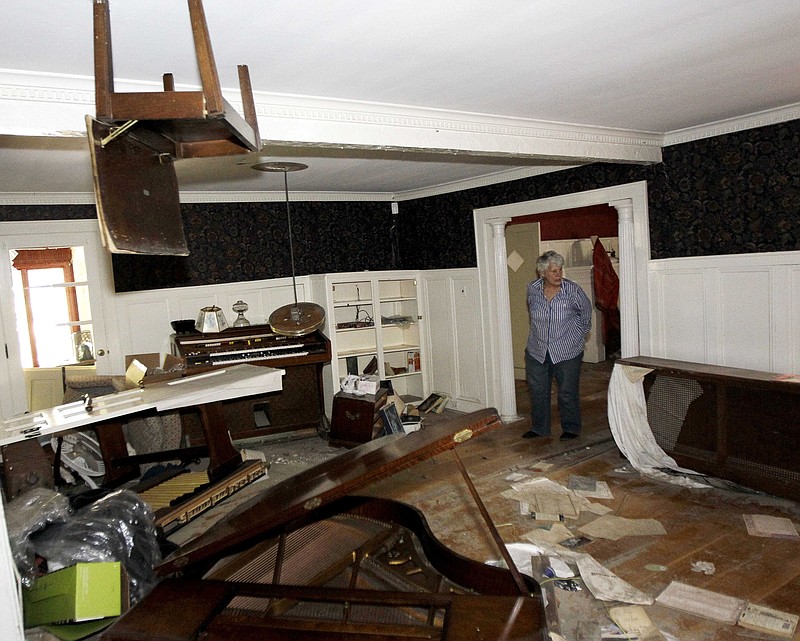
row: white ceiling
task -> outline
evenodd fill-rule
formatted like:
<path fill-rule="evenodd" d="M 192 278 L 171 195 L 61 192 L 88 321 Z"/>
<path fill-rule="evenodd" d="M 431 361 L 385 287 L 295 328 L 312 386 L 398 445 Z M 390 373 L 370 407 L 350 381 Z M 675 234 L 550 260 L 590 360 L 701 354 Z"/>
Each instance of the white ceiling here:
<path fill-rule="evenodd" d="M 312 192 L 321 198 L 399 198 L 527 175 L 554 165 L 570 165 L 597 159 L 648 162 L 657 160 L 660 146 L 755 114 L 755 123 L 797 116 L 800 99 L 800 2 L 789 0 L 501 0 L 490 3 L 473 0 L 291 0 L 205 0 L 205 11 L 221 84 L 230 102 L 238 106 L 236 64 L 248 64 L 267 158 L 301 158 L 311 169 L 291 176 L 293 192 Z M 0 32 L 0 193 L 77 195 L 78 199 L 92 192 L 90 164 L 84 137 L 83 114 L 93 114 L 92 0 L 5 0 Z M 116 90 L 159 88 L 163 72 L 173 72 L 179 90 L 200 85 L 185 0 L 110 0 Z M 283 179 L 249 170 L 253 156 L 177 161 L 181 192 L 212 199 L 280 189 Z M 323 151 L 303 149 L 309 143 L 325 143 Z M 436 154 L 415 152 L 435 148 Z"/>

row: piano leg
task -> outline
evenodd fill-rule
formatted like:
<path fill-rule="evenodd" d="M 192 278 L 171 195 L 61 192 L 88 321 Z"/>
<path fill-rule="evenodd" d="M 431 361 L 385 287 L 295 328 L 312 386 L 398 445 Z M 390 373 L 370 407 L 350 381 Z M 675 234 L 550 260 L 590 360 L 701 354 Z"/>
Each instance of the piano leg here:
<path fill-rule="evenodd" d="M 139 466 L 128 461 L 128 450 L 122 424 L 118 422 L 106 422 L 98 425 L 95 430 L 96 437 L 101 450 L 105 466 L 105 474 L 103 478 L 103 486 L 113 488 L 139 476 Z"/>
<path fill-rule="evenodd" d="M 241 454 L 233 446 L 229 431 L 225 421 L 222 402 L 216 402 L 198 405 L 205 439 L 209 454 L 208 476 L 210 482 L 217 482 L 237 468 L 242 462 Z"/>

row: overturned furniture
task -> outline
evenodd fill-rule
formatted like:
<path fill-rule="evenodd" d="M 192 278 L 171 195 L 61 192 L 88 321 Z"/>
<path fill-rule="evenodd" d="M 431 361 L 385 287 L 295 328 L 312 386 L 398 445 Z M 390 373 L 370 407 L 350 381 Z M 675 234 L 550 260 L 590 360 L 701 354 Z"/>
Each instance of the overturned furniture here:
<path fill-rule="evenodd" d="M 198 639 L 288 639 L 299 640 L 358 639 L 362 641 L 417 639 L 421 638 L 466 641 L 481 639 L 544 640 L 548 634 L 539 584 L 517 572 L 512 563 L 509 570 L 474 562 L 449 550 L 432 535 L 423 516 L 415 508 L 393 501 L 351 495 L 352 491 L 437 454 L 455 448 L 457 444 L 501 424 L 493 409 L 441 421 L 408 435 L 390 435 L 359 446 L 268 489 L 166 559 L 155 571 L 166 578 L 140 603 L 103 634 L 103 641 Z"/>
<path fill-rule="evenodd" d="M 658 445 L 681 466 L 703 474 L 729 480 L 744 486 L 794 500 L 800 500 L 800 430 L 797 425 L 800 414 L 800 386 L 798 378 L 760 371 L 642 356 L 619 359 L 618 364 L 651 370 L 644 379 L 643 386 L 647 401 L 648 423 Z"/>
<path fill-rule="evenodd" d="M 105 0 L 94 0 L 94 47 L 96 118 L 87 116 L 87 128 L 93 163 L 96 201 L 104 244 L 113 252 L 176 255 L 186 255 L 188 251 L 181 218 L 178 187 L 174 159 L 224 156 L 257 151 L 261 146 L 248 66 L 238 65 L 238 72 L 244 115 L 240 116 L 223 97 L 201 0 L 188 0 L 191 24 L 202 87 L 201 91 L 176 91 L 172 74 L 163 74 L 163 92 L 116 92 L 114 86 L 109 3 Z"/>
<path fill-rule="evenodd" d="M 161 380 L 141 387 L 84 399 L 0 421 L 0 446 L 5 456 L 17 447 L 30 445 L 43 436 L 57 436 L 88 429 L 94 430 L 100 447 L 105 468 L 104 487 L 114 487 L 138 477 L 140 464 L 174 460 L 187 461 L 208 457 L 208 464 L 199 481 L 191 489 L 183 485 L 183 467 L 174 468 L 151 478 L 145 487 L 133 488 L 143 493 L 163 483 L 174 486 L 174 494 L 161 511 L 154 506 L 156 525 L 161 528 L 180 525 L 264 474 L 264 464 L 259 461 L 247 461 L 233 445 L 223 409 L 223 402 L 280 390 L 284 370 L 239 363 L 227 368 L 171 380 Z M 131 417 L 152 416 L 190 407 L 199 411 L 205 445 L 129 456 L 121 423 Z"/>

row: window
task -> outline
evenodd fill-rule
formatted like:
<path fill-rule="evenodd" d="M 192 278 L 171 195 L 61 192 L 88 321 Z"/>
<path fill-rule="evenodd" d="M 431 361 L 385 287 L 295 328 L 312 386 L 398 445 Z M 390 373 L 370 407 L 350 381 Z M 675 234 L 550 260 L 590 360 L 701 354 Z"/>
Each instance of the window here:
<path fill-rule="evenodd" d="M 61 247 L 56 248 L 22 249 L 10 251 L 14 289 L 14 298 L 23 367 L 57 367 L 75 363 L 87 364 L 94 361 L 90 307 L 83 247 Z"/>

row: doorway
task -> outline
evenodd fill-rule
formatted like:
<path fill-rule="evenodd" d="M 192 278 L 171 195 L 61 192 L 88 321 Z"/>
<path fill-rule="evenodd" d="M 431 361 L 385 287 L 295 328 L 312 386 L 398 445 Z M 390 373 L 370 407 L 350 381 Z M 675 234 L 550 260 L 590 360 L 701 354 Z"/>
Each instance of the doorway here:
<path fill-rule="evenodd" d="M 526 296 L 528 284 L 538 278 L 536 263 L 540 255 L 549 250 L 557 251 L 564 259 L 564 276 L 578 283 L 592 302 L 592 328 L 586 339 L 584 351 L 584 362 L 598 363 L 619 351 L 619 316 L 615 294 L 612 309 L 608 309 L 609 296 L 597 296 L 594 277 L 595 257 L 595 242 L 608 256 L 608 266 L 616 275 L 618 246 L 618 211 L 606 204 L 511 218 L 506 225 L 506 237 L 514 367 L 516 380 L 525 380 L 524 352 L 530 330 Z M 601 284 L 610 284 L 611 270 Z M 605 314 L 598 303 L 605 303 Z M 606 287 L 601 293 L 611 293 Z"/>
<path fill-rule="evenodd" d="M 63 379 L 69 369 L 91 369 L 98 374 L 110 374 L 109 353 L 117 350 L 109 344 L 116 339 L 115 333 L 107 334 L 105 327 L 114 327 L 115 317 L 110 294 L 113 290 L 109 256 L 101 244 L 96 220 L 74 221 L 49 221 L 18 223 L 0 223 L 0 280 L 5 291 L 14 292 L 15 297 L 0 308 L 0 327 L 7 357 L 0 369 L 0 409 L 4 418 L 59 403 L 63 392 Z"/>
<path fill-rule="evenodd" d="M 514 388 L 514 371 L 511 334 L 510 306 L 505 235 L 505 226 L 513 218 L 573 208 L 605 204 L 615 207 L 619 214 L 618 236 L 619 240 L 621 351 L 623 357 L 649 353 L 650 336 L 648 310 L 647 269 L 650 253 L 650 246 L 646 181 L 548 198 L 479 209 L 474 211 L 477 258 L 480 283 L 487 371 L 487 403 L 497 408 L 503 420 L 509 422 L 518 419 Z"/>

